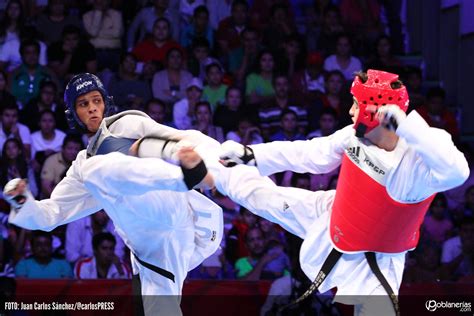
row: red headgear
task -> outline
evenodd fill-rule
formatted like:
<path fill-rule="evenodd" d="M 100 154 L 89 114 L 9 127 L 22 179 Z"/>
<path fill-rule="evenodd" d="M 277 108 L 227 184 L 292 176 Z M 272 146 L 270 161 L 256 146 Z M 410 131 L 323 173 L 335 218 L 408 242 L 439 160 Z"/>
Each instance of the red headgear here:
<path fill-rule="evenodd" d="M 372 105 L 378 107 L 390 104 L 394 104 L 400 107 L 405 112 L 407 111 L 409 100 L 408 94 L 405 85 L 398 89 L 393 89 L 391 86 L 392 83 L 398 80 L 398 75 L 391 73 L 369 69 L 367 72 L 368 79 L 364 84 L 357 75 L 352 83 L 351 92 L 358 102 L 359 106 L 359 114 L 354 126 L 356 130 L 356 136 L 361 137 L 379 125 L 379 121 L 376 119 L 375 114 L 367 111 L 367 106 Z"/>

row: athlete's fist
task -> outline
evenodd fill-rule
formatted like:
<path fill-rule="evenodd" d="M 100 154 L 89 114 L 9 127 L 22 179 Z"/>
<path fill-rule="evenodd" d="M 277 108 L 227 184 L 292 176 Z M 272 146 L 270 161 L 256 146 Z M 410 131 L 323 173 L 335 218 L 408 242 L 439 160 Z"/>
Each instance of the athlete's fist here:
<path fill-rule="evenodd" d="M 28 186 L 26 180 L 18 178 L 16 178 L 9 181 L 5 186 L 3 192 L 5 200 L 15 209 L 17 210 L 21 208 L 27 200 L 29 191 Z"/>
<path fill-rule="evenodd" d="M 220 157 L 222 164 L 227 167 L 232 167 L 238 164 L 244 164 L 254 166 L 256 165 L 256 162 L 253 151 L 250 147 L 243 145 L 231 140 L 225 142 L 221 145 L 222 153 L 223 153 Z"/>

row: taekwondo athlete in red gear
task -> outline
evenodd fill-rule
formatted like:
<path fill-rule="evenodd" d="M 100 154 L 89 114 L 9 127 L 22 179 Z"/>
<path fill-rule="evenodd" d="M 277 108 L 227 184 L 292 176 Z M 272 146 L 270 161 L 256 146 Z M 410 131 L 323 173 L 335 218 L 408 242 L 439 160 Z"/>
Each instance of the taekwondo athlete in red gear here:
<path fill-rule="evenodd" d="M 419 236 L 419 228 L 433 195 L 460 185 L 468 178 L 469 170 L 465 157 L 454 145 L 450 135 L 444 130 L 430 127 L 415 110 L 406 116 L 408 95 L 397 75 L 375 70 L 356 76 L 351 89 L 354 99 L 350 114 L 354 123 L 328 136 L 305 141 L 279 142 L 245 146 L 232 142 L 223 143 L 222 162 L 230 166 L 237 164 L 257 165 L 259 174 L 250 167 L 240 165 L 221 173 L 216 185 L 219 190 L 254 213 L 279 224 L 286 229 L 304 239 L 300 254 L 300 262 L 303 270 L 310 279 L 315 280 L 313 290 L 319 285 L 320 293 L 337 286 L 336 302 L 355 305 L 355 315 L 398 315 L 397 296 L 402 279 L 406 252 L 416 247 Z M 327 173 L 340 166 L 341 172 L 336 190 L 311 192 L 294 188 L 281 188 L 260 177 L 287 170 L 302 173 L 309 172 L 317 174 Z M 323 265 L 329 256 L 334 265 L 333 269 L 320 274 Z"/>

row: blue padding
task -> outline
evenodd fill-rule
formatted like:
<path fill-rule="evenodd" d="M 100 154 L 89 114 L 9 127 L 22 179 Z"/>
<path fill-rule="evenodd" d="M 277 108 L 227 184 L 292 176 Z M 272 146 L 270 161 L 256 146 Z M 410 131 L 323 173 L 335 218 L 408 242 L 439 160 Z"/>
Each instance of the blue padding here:
<path fill-rule="evenodd" d="M 137 139 L 121 138 L 117 138 L 112 136 L 108 136 L 110 137 L 105 138 L 99 147 L 96 153 L 96 155 L 102 155 L 107 154 L 113 152 L 119 152 L 125 154 L 125 155 L 129 155 L 129 150 L 132 145 L 136 140 Z"/>

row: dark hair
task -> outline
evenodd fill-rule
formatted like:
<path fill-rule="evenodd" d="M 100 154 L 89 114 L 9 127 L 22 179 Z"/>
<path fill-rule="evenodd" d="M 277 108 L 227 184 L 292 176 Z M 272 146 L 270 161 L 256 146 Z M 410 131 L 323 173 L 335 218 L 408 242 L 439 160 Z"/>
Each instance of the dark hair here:
<path fill-rule="evenodd" d="M 0 165 L 0 185 L 3 187 L 10 179 L 8 175 L 8 170 L 11 165 L 7 157 L 6 152 L 7 145 L 10 143 L 15 143 L 20 150 L 20 154 L 13 163 L 19 172 L 21 178 L 28 178 L 28 166 L 25 152 L 23 144 L 20 139 L 14 138 L 9 138 L 4 142 L 2 150 L 2 155 L 0 159 L 1 164 Z"/>
<path fill-rule="evenodd" d="M 35 240 L 41 237 L 43 237 L 48 239 L 52 242 L 53 239 L 51 234 L 52 233 L 43 231 L 37 230 L 35 230 L 34 232 L 33 230 L 30 241 L 33 246 Z"/>
<path fill-rule="evenodd" d="M 80 144 L 82 150 L 84 146 L 84 145 L 80 136 L 76 134 L 67 134 L 64 139 L 63 142 L 62 146 L 63 148 L 70 142 L 77 143 L 75 144 Z"/>
<path fill-rule="evenodd" d="M 182 58 L 184 58 L 184 53 L 181 48 L 175 47 L 173 47 L 169 49 L 168 50 L 166 53 L 166 61 L 167 59 L 167 62 L 170 57 L 171 53 L 175 51 L 179 52 Z"/>
<path fill-rule="evenodd" d="M 38 120 L 40 121 L 43 115 L 45 114 L 49 114 L 53 116 L 55 123 L 56 121 L 55 113 L 51 110 L 49 109 L 45 109 L 41 111 L 40 111 L 38 115 Z"/>
<path fill-rule="evenodd" d="M 193 38 L 192 45 L 192 49 L 194 49 L 200 47 L 204 47 L 210 49 L 210 44 L 208 40 L 204 37 L 203 36 L 200 36 Z"/>
<path fill-rule="evenodd" d="M 227 98 L 229 94 L 230 91 L 233 90 L 238 90 L 241 94 L 242 96 L 242 92 L 240 88 L 236 86 L 231 86 L 227 87 L 225 94 L 226 99 Z"/>
<path fill-rule="evenodd" d="M 243 31 L 242 31 L 240 35 L 242 39 L 244 38 L 245 34 L 250 33 L 255 33 L 258 37 L 259 33 L 258 30 L 254 28 L 250 27 L 245 28 Z"/>
<path fill-rule="evenodd" d="M 320 116 L 321 118 L 324 115 L 330 115 L 335 119 L 337 120 L 339 116 L 338 115 L 337 110 L 330 106 L 325 106 L 321 109 Z"/>
<path fill-rule="evenodd" d="M 325 82 L 329 80 L 332 76 L 336 75 L 343 79 L 343 83 L 346 80 L 344 74 L 339 70 L 332 70 L 325 73 L 324 78 Z M 364 82 L 368 79 L 367 75 L 365 75 L 365 81 L 362 82 Z"/>
<path fill-rule="evenodd" d="M 157 104 L 161 106 L 162 108 L 166 110 L 166 105 L 161 99 L 155 98 L 151 98 L 151 99 L 147 101 L 144 108 L 145 112 L 148 112 L 151 104 Z"/>
<path fill-rule="evenodd" d="M 433 87 L 428 90 L 426 97 L 428 100 L 433 98 L 438 97 L 444 100 L 445 100 L 446 94 L 444 89 L 440 87 Z"/>
<path fill-rule="evenodd" d="M 446 199 L 446 195 L 440 192 L 436 194 L 430 206 L 434 204 L 435 201 L 441 201 L 443 208 L 447 208 L 448 206 L 447 197 Z"/>
<path fill-rule="evenodd" d="M 249 8 L 248 2 L 244 0 L 234 0 L 231 5 L 231 12 L 238 6 L 244 6 L 247 11 Z"/>
<path fill-rule="evenodd" d="M 9 0 L 7 4 L 4 11 L 4 16 L 1 22 L 0 23 L 0 37 L 5 36 L 8 28 L 12 21 L 11 21 L 9 16 L 8 15 L 8 11 L 10 7 L 13 3 L 15 3 L 19 6 L 20 10 L 20 14 L 18 18 L 18 22 L 17 24 L 20 29 L 25 23 L 25 14 L 23 6 L 21 1 L 17 0 Z"/>
<path fill-rule="evenodd" d="M 3 104 L 3 108 L 1 113 L 3 116 L 4 111 L 7 110 L 16 110 L 18 114 L 19 110 L 19 108 L 17 104 L 17 103 L 12 102 L 8 102 L 8 103 Z"/>
<path fill-rule="evenodd" d="M 209 12 L 208 8 L 204 5 L 199 5 L 201 6 L 196 7 L 193 12 L 193 16 L 194 18 L 197 17 L 198 14 L 204 13 L 208 15 L 209 17 Z"/>
<path fill-rule="evenodd" d="M 271 6 L 270 11 L 270 16 L 273 17 L 278 10 L 283 10 L 286 14 L 288 17 L 289 13 L 288 11 L 289 7 L 284 4 L 275 4 Z"/>
<path fill-rule="evenodd" d="M 36 50 L 39 55 L 40 51 L 40 46 L 39 42 L 35 40 L 27 39 L 28 40 L 23 40 L 21 43 L 19 51 L 21 56 L 23 56 L 25 51 L 27 47 L 35 47 Z"/>
<path fill-rule="evenodd" d="M 53 81 L 49 80 L 42 80 L 39 87 L 40 91 L 44 88 L 47 87 L 52 87 L 55 91 L 56 93 L 57 91 L 57 86 Z"/>
<path fill-rule="evenodd" d="M 206 76 L 210 70 L 214 67 L 216 67 L 223 73 L 224 71 L 221 66 L 218 62 L 211 62 L 211 63 L 205 66 L 205 70 Z"/>
<path fill-rule="evenodd" d="M 126 53 L 122 53 L 120 57 L 120 64 L 122 64 L 125 60 L 128 57 L 132 57 L 136 63 L 138 61 L 137 57 L 131 52 L 124 52 Z"/>
<path fill-rule="evenodd" d="M 297 119 L 297 113 L 293 110 L 289 108 L 287 108 L 282 110 L 280 116 L 280 120 L 284 120 L 283 119 L 286 115 L 291 114 L 295 116 Z"/>
<path fill-rule="evenodd" d="M 81 29 L 78 27 L 74 25 L 65 25 L 62 31 L 62 37 L 64 40 L 64 37 L 71 34 L 75 34 L 79 36 L 80 38 L 81 34 Z"/>
<path fill-rule="evenodd" d="M 164 17 L 160 17 L 156 19 L 153 24 L 153 28 L 151 29 L 154 29 L 156 25 L 160 22 L 165 22 L 167 24 L 168 30 L 168 34 L 167 38 L 171 37 L 172 27 L 170 21 L 166 18 Z"/>
<path fill-rule="evenodd" d="M 197 113 L 198 107 L 203 106 L 207 107 L 210 113 L 212 114 L 212 109 L 210 103 L 208 101 L 200 100 L 202 101 L 198 101 L 195 106 L 195 110 Z"/>
<path fill-rule="evenodd" d="M 274 61 L 274 72 L 275 70 L 275 57 L 272 51 L 265 49 L 258 54 L 258 56 L 256 62 L 256 73 L 260 73 L 261 71 L 261 67 L 260 62 L 264 55 L 271 55 Z"/>
<path fill-rule="evenodd" d="M 272 78 L 272 85 L 275 86 L 276 82 L 276 80 L 280 78 L 285 78 L 289 83 L 289 79 L 288 75 L 282 72 L 277 72 L 279 73 L 274 74 Z"/>
<path fill-rule="evenodd" d="M 109 241 L 116 245 L 116 238 L 111 233 L 107 232 L 102 232 L 94 235 L 92 241 L 92 245 L 94 250 L 98 249 L 98 248 L 103 241 Z"/>

